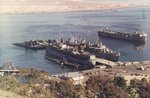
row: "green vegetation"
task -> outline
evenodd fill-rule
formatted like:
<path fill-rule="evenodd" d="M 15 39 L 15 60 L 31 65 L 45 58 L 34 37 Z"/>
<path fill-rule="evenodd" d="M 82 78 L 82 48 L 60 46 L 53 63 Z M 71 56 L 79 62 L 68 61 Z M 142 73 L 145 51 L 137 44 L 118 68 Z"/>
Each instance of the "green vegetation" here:
<path fill-rule="evenodd" d="M 3 90 L 12 91 L 18 93 L 19 91 L 19 89 L 17 88 L 21 87 L 20 83 L 19 82 L 15 77 L 11 76 L 6 76 L 8 77 L 0 77 L 0 88 Z"/>
<path fill-rule="evenodd" d="M 126 80 L 122 77 L 114 77 L 114 80 L 113 81 L 115 85 L 121 87 L 124 91 L 126 89 L 127 85 L 126 84 Z"/>
<path fill-rule="evenodd" d="M 48 79 L 48 73 L 44 71 L 41 71 L 37 70 L 30 68 L 32 69 L 19 69 L 21 70 L 19 75 L 15 76 L 9 76 L 1 77 L 0 80 L 0 87 L 2 90 L 11 91 L 16 93 L 22 96 L 25 96 L 31 98 L 150 98 L 150 82 L 149 82 L 145 79 L 139 80 L 135 79 L 131 80 L 129 87 L 128 85 L 127 87 L 126 82 L 123 77 L 112 77 L 100 75 L 98 76 L 92 76 L 87 80 L 85 84 L 87 86 L 78 85 L 74 85 L 72 81 L 68 80 L 64 80 L 56 78 Z"/>
<path fill-rule="evenodd" d="M 126 92 L 121 89 L 121 87 L 115 85 L 116 83 L 116 82 L 114 83 L 112 82 L 117 80 L 121 77 L 117 78 L 116 78 L 113 80 L 114 79 L 108 76 L 93 76 L 90 78 L 89 79 L 86 84 L 88 90 L 89 89 L 91 91 L 95 94 L 95 93 L 97 94 L 99 98 L 130 98 Z M 116 85 L 120 85 L 121 84 L 117 81 L 118 84 Z"/>
<path fill-rule="evenodd" d="M 134 79 L 133 78 L 130 82 L 130 86 L 128 87 L 129 91 L 129 93 L 132 93 L 130 94 L 134 97 L 132 98 L 150 98 L 150 82 L 149 82 L 144 78 L 140 80 Z"/>

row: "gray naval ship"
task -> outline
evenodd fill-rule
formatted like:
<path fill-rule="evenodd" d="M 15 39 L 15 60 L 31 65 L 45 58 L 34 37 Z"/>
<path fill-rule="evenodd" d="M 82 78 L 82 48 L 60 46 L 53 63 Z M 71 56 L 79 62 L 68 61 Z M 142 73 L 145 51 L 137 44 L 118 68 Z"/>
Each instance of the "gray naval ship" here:
<path fill-rule="evenodd" d="M 100 36 L 114 38 L 126 40 L 132 41 L 136 42 L 145 43 L 147 39 L 147 34 L 145 32 L 141 32 L 129 33 L 119 32 L 113 31 L 109 28 L 104 28 L 103 30 L 97 31 L 99 38 Z"/>
<path fill-rule="evenodd" d="M 47 39 L 49 40 L 34 40 L 26 41 L 18 43 L 13 43 L 13 45 L 26 48 L 27 49 L 38 50 L 45 49 L 47 45 L 51 43 L 55 43 L 57 41 L 55 40 Z"/>
<path fill-rule="evenodd" d="M 54 61 L 61 64 L 62 65 L 68 65 L 72 67 L 74 67 L 80 69 L 88 69 L 93 68 L 96 64 L 96 60 L 94 59 L 96 59 L 95 55 L 93 55 L 88 52 L 86 52 L 77 46 L 72 46 L 65 44 L 67 43 L 61 43 L 58 42 L 54 43 L 50 43 L 46 48 L 46 53 L 45 57 L 50 60 Z"/>
<path fill-rule="evenodd" d="M 45 49 L 45 48 L 48 43 L 48 41 L 42 40 L 30 40 L 32 41 L 27 41 L 20 43 L 13 43 L 13 45 L 26 48 L 27 49 L 39 50 L 40 49 Z"/>
<path fill-rule="evenodd" d="M 70 42 L 69 40 L 67 41 L 66 42 L 67 45 L 73 46 L 77 46 L 81 49 L 95 55 L 97 58 L 101 58 L 116 62 L 119 60 L 120 54 L 121 53 L 118 53 L 114 51 L 113 52 L 110 48 L 106 47 L 103 43 L 102 45 L 102 42 L 95 43 L 93 44 L 89 42 L 88 42 L 83 38 L 80 40 L 78 40 L 74 42 Z"/>
<path fill-rule="evenodd" d="M 87 45 L 84 50 L 96 55 L 97 58 L 101 58 L 116 62 L 119 60 L 120 55 L 121 54 L 113 51 L 109 48 L 104 45 L 100 42 L 99 44 L 90 44 L 92 45 L 88 44 Z"/>
<path fill-rule="evenodd" d="M 118 61 L 119 59 L 120 54 L 112 51 L 112 50 L 108 48 L 104 45 L 102 43 L 98 44 L 92 44 L 84 39 L 78 40 L 71 42 L 70 39 L 69 39 L 65 41 L 62 38 L 61 41 L 54 41 L 48 45 L 46 47 L 46 52 L 45 57 L 50 60 L 55 62 L 63 66 L 63 65 L 67 65 L 71 67 L 73 67 L 79 69 L 88 69 L 93 68 L 98 64 L 100 64 L 97 61 L 98 58 L 103 58 L 109 60 L 109 59 L 113 61 Z"/>

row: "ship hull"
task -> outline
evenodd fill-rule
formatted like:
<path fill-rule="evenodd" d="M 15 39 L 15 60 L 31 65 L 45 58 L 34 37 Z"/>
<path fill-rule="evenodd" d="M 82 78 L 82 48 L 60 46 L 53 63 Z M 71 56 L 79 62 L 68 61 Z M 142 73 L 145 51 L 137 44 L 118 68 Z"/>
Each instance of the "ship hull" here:
<path fill-rule="evenodd" d="M 26 48 L 26 49 L 39 50 L 45 49 L 45 46 L 37 46 L 35 47 L 27 46 L 23 43 L 13 43 L 13 45 Z"/>
<path fill-rule="evenodd" d="M 114 32 L 109 32 L 111 33 L 103 31 L 99 31 L 97 32 L 99 37 L 102 37 L 100 36 L 104 37 L 108 37 L 116 39 L 126 40 L 140 43 L 146 43 L 144 42 L 148 39 L 145 37 L 141 37 L 137 35 L 133 34 L 135 35 L 132 35 L 128 33 L 117 33 L 117 34 Z"/>
<path fill-rule="evenodd" d="M 106 53 L 105 51 L 105 53 L 98 50 L 91 49 L 89 48 L 85 48 L 85 51 L 87 51 L 93 54 L 98 58 L 102 58 L 105 59 L 116 62 L 119 61 L 120 54 L 118 53 Z"/>
<path fill-rule="evenodd" d="M 94 64 L 93 64 L 88 60 L 85 59 L 85 60 L 82 58 L 80 59 L 79 55 L 75 55 L 67 52 L 67 51 L 60 50 L 53 47 L 46 47 L 46 53 L 45 57 L 50 60 L 55 61 L 51 59 L 56 59 L 54 60 L 60 63 L 61 62 L 65 65 L 66 65 L 78 68 L 79 69 L 89 69 L 94 67 Z"/>

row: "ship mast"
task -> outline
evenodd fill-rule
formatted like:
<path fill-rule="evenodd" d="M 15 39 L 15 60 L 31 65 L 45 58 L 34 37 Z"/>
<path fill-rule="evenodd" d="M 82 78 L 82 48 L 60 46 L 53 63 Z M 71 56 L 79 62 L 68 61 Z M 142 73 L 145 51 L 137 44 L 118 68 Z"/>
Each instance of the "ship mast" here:
<path fill-rule="evenodd" d="M 142 18 L 145 19 L 145 11 L 143 7 L 142 12 Z"/>
<path fill-rule="evenodd" d="M 59 32 L 57 42 L 59 43 L 60 42 L 61 44 L 62 36 L 62 32 Z"/>

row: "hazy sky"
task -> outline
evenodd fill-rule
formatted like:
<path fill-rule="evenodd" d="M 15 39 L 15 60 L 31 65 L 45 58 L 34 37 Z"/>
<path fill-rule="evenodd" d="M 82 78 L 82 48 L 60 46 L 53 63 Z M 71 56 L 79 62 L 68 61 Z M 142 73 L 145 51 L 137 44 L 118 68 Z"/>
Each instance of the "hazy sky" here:
<path fill-rule="evenodd" d="M 106 2 L 111 2 L 124 3 L 128 3 L 139 4 L 143 3 L 141 4 L 148 4 L 146 3 L 150 4 L 150 0 L 84 0 L 87 1 L 93 1 Z"/>
<path fill-rule="evenodd" d="M 139 4 L 150 4 L 150 0 L 0 0 L 0 3 L 12 3 L 10 2 L 17 3 L 22 3 L 20 2 L 24 3 L 28 2 L 33 3 L 42 3 L 47 2 L 45 3 L 58 2 L 64 2 L 75 1 L 79 2 L 77 1 L 86 1 L 95 2 L 93 1 L 100 2 L 106 2 L 117 3 L 115 2 L 120 3 L 124 3 Z"/>

